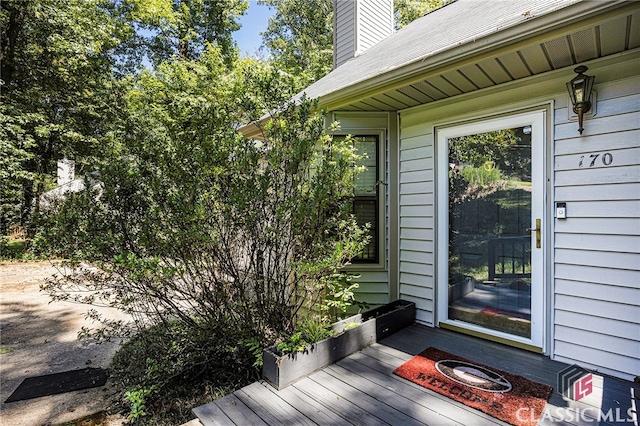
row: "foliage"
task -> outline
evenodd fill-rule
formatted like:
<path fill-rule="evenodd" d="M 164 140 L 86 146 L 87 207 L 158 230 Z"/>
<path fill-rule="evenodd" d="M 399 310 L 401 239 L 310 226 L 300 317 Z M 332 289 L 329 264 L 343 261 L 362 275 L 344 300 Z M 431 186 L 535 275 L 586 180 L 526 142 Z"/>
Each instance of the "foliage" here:
<path fill-rule="evenodd" d="M 229 67 L 236 59 L 236 50 L 231 34 L 239 28 L 238 20 L 247 8 L 247 0 L 68 0 L 0 1 L 0 74 L 2 79 L 0 86 L 0 234 L 5 235 L 9 226 L 18 222 L 27 228 L 31 238 L 35 232 L 29 217 L 40 208 L 39 198 L 56 175 L 56 161 L 65 156 L 76 160 L 78 174 L 91 171 L 108 153 L 101 148 L 113 142 L 114 126 L 123 126 L 127 120 L 123 113 L 128 111 L 125 97 L 133 76 L 138 73 L 146 58 L 158 69 L 162 62 L 178 58 L 197 59 L 206 52 L 206 45 L 215 45 Z"/>
<path fill-rule="evenodd" d="M 118 32 L 109 15 L 107 0 L 72 0 L 61 2 L 54 0 L 40 0 L 32 2 L 6 1 L 0 3 L 0 15 L 2 22 L 0 59 L 2 80 L 0 96 L 0 153 L 2 157 L 1 188 L 2 215 L 0 229 L 4 233 L 9 225 L 17 223 L 27 226 L 32 207 L 38 208 L 39 204 L 34 202 L 46 188 L 46 181 L 56 174 L 56 160 L 65 155 L 78 159 L 79 168 L 92 163 L 102 139 L 108 134 L 108 124 L 119 110 L 119 90 L 111 78 L 111 51 L 118 42 Z"/>
<path fill-rule="evenodd" d="M 262 350 L 263 352 L 263 345 L 261 341 L 254 337 L 250 337 L 252 338 L 245 339 L 243 343 L 248 348 L 250 352 L 253 356 L 255 360 L 252 365 L 254 367 L 262 367 L 263 363 Z"/>
<path fill-rule="evenodd" d="M 503 236 L 521 236 L 524 229 L 530 221 L 531 209 L 530 186 L 526 185 L 526 181 L 530 181 L 530 141 L 522 127 L 450 139 L 449 204 L 449 280 L 451 284 L 462 282 L 467 277 L 472 277 L 478 280 L 486 280 L 488 276 L 489 248 L 487 241 L 491 238 Z M 518 246 L 513 246 L 510 252 L 515 258 L 525 260 L 526 256 Z M 521 262 L 516 261 L 511 266 L 527 269 Z M 502 258 L 509 255 L 502 248 Z"/>
<path fill-rule="evenodd" d="M 461 171 L 462 175 L 466 181 L 473 185 L 473 184 L 485 187 L 491 183 L 497 182 L 503 179 L 503 177 L 500 169 L 492 166 L 489 163 L 480 167 L 464 166 Z"/>
<path fill-rule="evenodd" d="M 332 0 L 259 0 L 259 3 L 266 5 L 275 9 L 275 13 L 269 20 L 267 29 L 262 33 L 263 42 L 272 55 L 271 59 L 276 67 L 297 77 L 297 87 L 301 89 L 310 83 L 319 79 L 331 71 L 333 62 L 333 9 Z"/>
<path fill-rule="evenodd" d="M 296 332 L 291 335 L 288 339 L 279 343 L 276 347 L 278 354 L 283 355 L 296 352 L 303 352 L 306 348 L 312 344 L 333 336 L 335 333 L 327 323 L 317 316 L 303 316 L 296 326 Z"/>
<path fill-rule="evenodd" d="M 205 404 L 234 390 L 250 383 L 258 378 L 257 372 L 251 365 L 251 358 L 238 347 L 237 335 L 226 335 L 223 330 L 211 329 L 212 334 L 208 336 L 204 333 L 195 335 L 178 323 L 174 321 L 169 327 L 155 326 L 144 329 L 127 341 L 116 354 L 111 365 L 112 378 L 118 387 L 125 390 L 123 401 L 130 413 L 130 418 L 144 424 L 183 424 L 191 418 L 191 409 L 196 406 Z M 183 368 L 189 363 L 193 364 L 193 368 L 187 369 Z"/>
<path fill-rule="evenodd" d="M 145 410 L 148 397 L 157 390 L 157 386 L 153 386 L 149 388 L 138 388 L 135 390 L 125 391 L 125 397 L 130 404 L 131 410 L 129 416 L 129 421 L 134 422 L 139 418 L 146 415 Z"/>
<path fill-rule="evenodd" d="M 128 119 L 116 127 L 104 161 L 95 165 L 100 185 L 75 194 L 51 211 L 42 228 L 52 251 L 58 247 L 80 273 L 61 276 L 44 287 L 56 299 L 116 307 L 132 316 L 133 328 L 119 322 L 107 322 L 92 335 L 107 339 L 114 335 L 136 336 L 150 327 L 162 334 L 166 346 L 151 356 L 159 376 L 138 375 L 141 381 L 128 383 L 125 388 L 135 393 L 156 384 L 160 395 L 176 381 L 211 380 L 223 371 L 236 373 L 254 369 L 256 344 L 267 345 L 294 331 L 296 315 L 303 307 L 316 305 L 324 295 L 326 282 L 321 278 L 335 273 L 360 251 L 367 239 L 352 215 L 350 199 L 355 179 L 357 156 L 350 141 L 335 141 L 325 130 L 324 115 L 317 113 L 316 102 L 281 103 L 287 93 L 280 73 L 263 64 L 256 76 L 254 63 L 249 60 L 229 69 L 219 49 L 209 45 L 197 61 L 178 60 L 164 63 L 154 72 L 142 72 L 126 95 Z M 260 142 L 246 140 L 234 130 L 243 118 L 260 116 L 271 102 L 272 119 L 262 128 L 264 139 Z M 155 395 L 134 393 L 140 402 Z M 90 313 L 92 320 L 101 320 L 97 313 Z M 84 263 L 97 268 L 79 268 Z"/>
<path fill-rule="evenodd" d="M 33 260 L 37 258 L 34 254 L 27 250 L 27 244 L 25 240 L 11 240 L 7 237 L 0 236 L 0 260 Z"/>
<path fill-rule="evenodd" d="M 507 129 L 449 139 L 450 163 L 471 165 L 475 167 L 484 167 L 488 161 L 493 164 L 489 169 L 494 167 L 504 172 L 511 171 L 517 172 L 520 180 L 530 180 L 530 166 L 528 157 L 521 144 L 524 135 L 522 127 L 517 129 Z"/>
<path fill-rule="evenodd" d="M 326 316 L 328 322 L 334 322 L 340 319 L 354 303 L 358 303 L 355 298 L 355 292 L 360 285 L 351 281 L 355 278 L 359 278 L 360 275 L 347 273 L 342 271 L 337 271 L 333 273 L 319 278 L 325 290 L 325 295 L 316 306 L 320 312 Z"/>
<path fill-rule="evenodd" d="M 240 28 L 238 21 L 248 7 L 248 0 L 118 0 L 115 12 L 122 26 L 127 29 L 128 36 L 120 49 L 131 59 L 138 60 L 143 55 L 149 58 L 156 68 L 166 60 L 178 58 L 189 60 L 198 59 L 208 44 L 216 46 L 229 65 L 235 57 L 236 51 L 232 33 Z"/>
<path fill-rule="evenodd" d="M 298 90 L 331 69 L 331 3 L 300 0 L 264 1 L 277 11 L 264 39 L 273 54 L 270 63 L 238 58 L 231 36 L 247 6 L 247 0 L 41 0 L 0 2 L 0 66 L 0 234 L 17 222 L 28 228 L 31 245 L 45 253 L 66 257 L 76 273 L 61 276 L 43 286 L 54 298 L 115 307 L 131 315 L 133 323 L 106 320 L 90 310 L 87 317 L 102 324 L 93 330 L 84 329 L 81 334 L 106 339 L 122 335 L 130 338 L 113 363 L 131 409 L 131 420 L 141 421 L 147 412 L 163 410 L 172 396 L 186 396 L 193 382 L 199 398 L 211 398 L 255 378 L 260 348 L 297 332 L 296 317 L 303 310 L 320 308 L 323 318 L 306 325 L 308 336 L 321 337 L 326 322 L 339 316 L 354 302 L 355 282 L 339 272 L 367 241 L 366 232 L 358 227 L 350 211 L 357 156 L 349 140 L 334 140 L 325 130 L 325 120 L 314 101 L 286 102 Z M 57 160 L 64 156 L 74 159 L 87 189 L 44 207 L 37 199 L 53 184 Z M 261 128 L 263 142 L 247 141 L 236 132 L 239 125 L 262 117 L 269 111 L 272 120 Z"/>
<path fill-rule="evenodd" d="M 394 0 L 395 16 L 395 24 L 397 29 L 399 29 L 430 12 L 439 8 L 453 1 L 454 0 Z"/>
<path fill-rule="evenodd" d="M 27 169 L 27 164 L 33 160 L 34 154 L 32 150 L 35 143 L 32 136 L 27 133 L 20 125 L 25 122 L 18 117 L 13 117 L 6 114 L 7 108 L 3 103 L 0 107 L 0 235 L 7 235 L 11 224 L 21 223 L 21 201 L 24 186 L 30 186 L 35 178 L 35 174 Z"/>

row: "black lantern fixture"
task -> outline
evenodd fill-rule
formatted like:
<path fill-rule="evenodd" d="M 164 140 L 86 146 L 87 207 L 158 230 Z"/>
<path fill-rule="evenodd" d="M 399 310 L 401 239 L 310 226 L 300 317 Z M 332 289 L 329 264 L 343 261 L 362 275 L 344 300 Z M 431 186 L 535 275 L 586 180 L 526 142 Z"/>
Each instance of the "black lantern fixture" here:
<path fill-rule="evenodd" d="M 578 115 L 579 127 L 579 133 L 582 134 L 583 130 L 583 115 L 590 111 L 591 107 L 591 96 L 593 84 L 594 84 L 595 76 L 589 76 L 582 74 L 589 69 L 585 66 L 580 66 L 574 69 L 574 70 L 578 75 L 566 84 L 573 106 L 573 111 Z"/>

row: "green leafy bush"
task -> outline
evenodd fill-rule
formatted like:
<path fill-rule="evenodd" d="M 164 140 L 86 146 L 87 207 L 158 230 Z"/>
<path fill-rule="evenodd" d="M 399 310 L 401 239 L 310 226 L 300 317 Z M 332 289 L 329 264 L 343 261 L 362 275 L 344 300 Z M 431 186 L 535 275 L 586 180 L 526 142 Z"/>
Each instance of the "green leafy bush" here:
<path fill-rule="evenodd" d="M 143 72 L 126 95 L 130 109 L 127 122 L 112 135 L 111 143 L 105 145 L 108 161 L 96 163 L 95 177 L 101 183 L 69 196 L 65 202 L 42 214 L 42 233 L 49 250 L 66 256 L 71 273 L 58 277 L 42 287 L 55 299 L 115 307 L 131 315 L 132 323 L 108 321 L 91 311 L 90 318 L 99 323 L 95 330 L 83 330 L 83 335 L 106 339 L 117 336 L 134 338 L 123 351 L 144 361 L 123 385 L 135 400 L 139 419 L 150 407 L 148 401 L 165 395 L 177 382 L 212 380 L 223 384 L 228 373 L 254 378 L 259 361 L 256 348 L 273 344 L 278 338 L 294 334 L 299 312 L 326 303 L 328 316 L 341 311 L 353 297 L 354 283 L 335 284 L 339 271 L 365 246 L 366 236 L 353 217 L 351 207 L 357 155 L 350 140 L 335 140 L 325 131 L 325 117 L 317 111 L 317 103 L 306 99 L 283 104 L 285 82 L 279 73 L 252 63 L 229 70 L 215 48 L 208 47 L 199 61 L 178 61 L 162 64 L 155 73 Z M 245 139 L 235 129 L 241 120 L 262 115 L 266 105 L 273 112 L 270 120 L 258 126 L 261 142 Z M 154 360 L 152 376 L 145 360 Z M 149 339 L 148 329 L 158 338 Z"/>

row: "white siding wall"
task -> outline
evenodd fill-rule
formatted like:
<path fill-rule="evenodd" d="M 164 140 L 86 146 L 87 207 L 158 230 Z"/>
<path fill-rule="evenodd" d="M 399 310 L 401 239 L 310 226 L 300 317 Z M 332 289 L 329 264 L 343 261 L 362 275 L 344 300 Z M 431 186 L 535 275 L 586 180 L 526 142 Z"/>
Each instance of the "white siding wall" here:
<path fill-rule="evenodd" d="M 400 298 L 415 302 L 417 309 L 417 322 L 432 326 L 435 324 L 434 313 L 435 298 L 434 281 L 435 258 L 434 253 L 434 136 L 432 132 L 433 125 L 425 124 L 419 114 L 403 116 L 401 121 L 399 181 L 400 212 L 399 275 Z"/>
<path fill-rule="evenodd" d="M 549 144 L 551 175 L 554 183 L 547 197 L 550 203 L 567 202 L 567 219 L 552 219 L 551 282 L 546 283 L 550 295 L 547 315 L 550 337 L 548 350 L 553 359 L 578 364 L 627 379 L 640 375 L 640 77 L 624 78 L 635 65 L 628 62 L 610 66 L 590 66 L 590 73 L 596 75 L 597 115 L 585 120 L 583 137 L 578 134 L 576 121 L 569 121 L 564 82 L 573 76 L 537 80 L 528 86 L 506 90 L 487 90 L 482 95 L 464 97 L 461 102 L 448 100 L 401 112 L 400 128 L 399 201 L 400 218 L 399 253 L 399 276 L 400 298 L 416 301 L 418 322 L 431 326 L 436 325 L 434 207 L 434 126 L 474 118 L 474 114 L 490 115 L 552 102 L 555 110 L 550 120 L 552 139 Z M 524 101 L 532 92 L 538 96 L 529 102 Z M 592 168 L 590 155 L 599 155 Z M 610 153 L 606 160 L 609 166 L 602 163 L 604 153 Z M 578 164 L 584 154 L 583 168 Z"/>
<path fill-rule="evenodd" d="M 335 68 L 347 61 L 355 56 L 356 46 L 355 30 L 356 20 L 356 14 L 355 1 L 334 0 L 334 55 L 333 59 Z"/>
<path fill-rule="evenodd" d="M 393 0 L 334 0 L 334 53 L 333 57 L 334 69 L 350 59 L 358 55 L 393 33 Z"/>
<path fill-rule="evenodd" d="M 393 0 L 358 0 L 358 17 L 357 48 L 356 55 L 366 50 L 393 33 Z"/>
<path fill-rule="evenodd" d="M 567 100 L 565 96 L 557 98 L 554 122 L 555 135 L 554 160 L 555 201 L 567 203 L 567 219 L 555 219 L 555 311 L 554 342 L 556 359 L 575 362 L 618 375 L 640 375 L 640 77 L 597 84 L 597 115 L 585 121 L 584 135 L 580 138 L 574 122 L 569 122 Z"/>

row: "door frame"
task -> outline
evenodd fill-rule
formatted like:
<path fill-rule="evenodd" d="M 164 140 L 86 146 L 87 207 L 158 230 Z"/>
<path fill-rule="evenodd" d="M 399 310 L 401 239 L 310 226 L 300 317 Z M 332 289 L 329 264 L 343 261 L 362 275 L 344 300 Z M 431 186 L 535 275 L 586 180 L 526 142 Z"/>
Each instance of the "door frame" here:
<path fill-rule="evenodd" d="M 551 263 L 548 254 L 551 250 L 549 226 L 550 216 L 545 205 L 548 199 L 547 158 L 549 138 L 548 133 L 548 108 L 537 108 L 531 110 L 517 111 L 494 116 L 436 126 L 434 130 L 436 154 L 436 251 L 435 277 L 436 281 L 436 323 L 439 327 L 450 328 L 546 354 L 547 346 L 548 325 L 547 320 L 550 309 L 548 274 Z M 508 128 L 521 127 L 532 124 L 532 180 L 535 190 L 532 201 L 532 222 L 537 218 L 541 219 L 542 246 L 538 250 L 532 242 L 532 265 L 540 265 L 532 269 L 531 322 L 531 338 L 521 337 L 448 318 L 448 270 L 449 214 L 448 210 L 449 184 L 448 138 L 481 133 Z"/>

